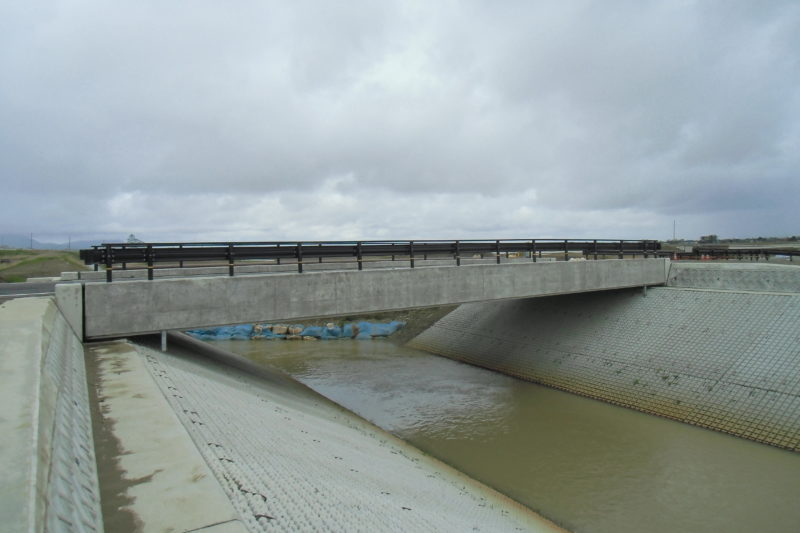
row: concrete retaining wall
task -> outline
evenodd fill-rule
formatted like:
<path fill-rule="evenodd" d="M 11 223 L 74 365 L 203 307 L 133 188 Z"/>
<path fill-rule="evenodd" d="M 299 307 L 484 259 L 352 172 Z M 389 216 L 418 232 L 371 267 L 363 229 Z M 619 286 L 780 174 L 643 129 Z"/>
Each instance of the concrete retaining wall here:
<path fill-rule="evenodd" d="M 672 262 L 669 273 L 668 286 L 678 287 L 746 291 L 791 292 L 800 293 L 800 267 L 791 265 L 770 265 L 762 263 L 728 263 L 716 261 L 700 263 Z"/>
<path fill-rule="evenodd" d="M 613 291 L 461 306 L 409 343 L 413 347 L 564 390 L 795 451 L 800 450 L 800 294 L 753 293 L 652 287 L 644 297 L 641 291 Z"/>
<path fill-rule="evenodd" d="M 83 346 L 56 308 L 51 298 L 29 298 L 8 301 L 0 306 L 0 402 L 3 406 L 3 415 L 0 419 L 0 434 L 4 435 L 0 451 L 4 472 L 0 485 L 0 512 L 4 531 L 21 532 L 103 531 L 84 361 Z"/>

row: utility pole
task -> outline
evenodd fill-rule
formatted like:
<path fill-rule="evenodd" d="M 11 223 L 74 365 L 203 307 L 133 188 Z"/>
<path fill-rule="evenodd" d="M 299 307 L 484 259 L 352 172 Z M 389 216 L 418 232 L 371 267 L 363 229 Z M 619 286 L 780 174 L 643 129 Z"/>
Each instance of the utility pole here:
<path fill-rule="evenodd" d="M 674 218 L 673 223 L 673 241 L 677 240 L 676 239 L 676 221 Z"/>

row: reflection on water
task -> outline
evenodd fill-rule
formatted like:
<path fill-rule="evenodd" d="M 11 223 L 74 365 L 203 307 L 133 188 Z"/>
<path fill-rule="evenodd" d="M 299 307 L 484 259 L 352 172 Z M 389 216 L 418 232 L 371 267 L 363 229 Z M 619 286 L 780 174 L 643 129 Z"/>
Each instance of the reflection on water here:
<path fill-rule="evenodd" d="M 434 456 L 523 503 L 571 530 L 583 532 L 706 532 L 800 531 L 800 455 L 554 390 L 386 342 L 345 340 L 322 342 L 254 341 L 218 341 L 215 345 L 246 356 L 255 361 L 280 368 L 322 394 Z"/>

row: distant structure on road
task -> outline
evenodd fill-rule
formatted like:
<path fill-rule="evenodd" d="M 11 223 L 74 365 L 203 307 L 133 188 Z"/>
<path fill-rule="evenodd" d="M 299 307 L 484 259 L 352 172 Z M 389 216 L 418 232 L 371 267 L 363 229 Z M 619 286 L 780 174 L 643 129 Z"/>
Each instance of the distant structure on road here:
<path fill-rule="evenodd" d="M 140 239 L 136 238 L 134 234 L 130 234 L 127 239 L 127 243 L 138 244 L 142 244 L 145 242 L 141 240 Z"/>

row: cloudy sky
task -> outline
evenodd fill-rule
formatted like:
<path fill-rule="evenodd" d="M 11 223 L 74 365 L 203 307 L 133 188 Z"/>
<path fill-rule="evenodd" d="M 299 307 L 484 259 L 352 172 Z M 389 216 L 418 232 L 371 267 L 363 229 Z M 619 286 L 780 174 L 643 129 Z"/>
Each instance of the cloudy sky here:
<path fill-rule="evenodd" d="M 392 238 L 671 238 L 675 220 L 679 237 L 783 235 L 800 235 L 800 4 L 796 1 L 448 1 L 268 1 L 63 0 L 50 2 L 3 2 L 0 8 L 0 233 L 24 233 L 51 240 L 136 235 L 145 240 L 234 240 Z"/>

